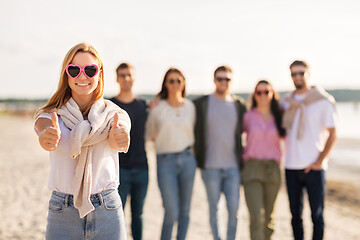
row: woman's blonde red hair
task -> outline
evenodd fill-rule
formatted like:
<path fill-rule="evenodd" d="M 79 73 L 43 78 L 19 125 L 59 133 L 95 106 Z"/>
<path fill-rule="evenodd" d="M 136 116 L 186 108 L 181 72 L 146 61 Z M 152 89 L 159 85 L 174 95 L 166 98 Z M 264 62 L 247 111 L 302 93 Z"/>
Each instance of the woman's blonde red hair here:
<path fill-rule="evenodd" d="M 85 115 L 88 113 L 92 105 L 97 101 L 103 97 L 104 85 L 104 77 L 103 64 L 101 59 L 98 53 L 92 45 L 85 43 L 80 43 L 71 48 L 67 53 L 63 61 L 60 76 L 59 84 L 57 90 L 49 100 L 46 105 L 40 108 L 35 114 L 35 117 L 44 112 L 52 112 L 58 109 L 68 101 L 71 97 L 71 89 L 68 83 L 68 76 L 66 72 L 66 67 L 71 64 L 76 54 L 80 52 L 83 53 L 89 53 L 94 56 L 97 60 L 99 69 L 99 82 L 97 88 L 93 91 L 93 96 L 90 102 L 80 110 Z"/>

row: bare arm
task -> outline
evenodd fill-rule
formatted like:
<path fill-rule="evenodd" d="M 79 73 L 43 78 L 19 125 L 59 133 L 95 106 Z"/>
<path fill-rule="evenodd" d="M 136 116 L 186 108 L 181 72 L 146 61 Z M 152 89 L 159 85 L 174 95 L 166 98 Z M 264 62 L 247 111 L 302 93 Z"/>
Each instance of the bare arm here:
<path fill-rule="evenodd" d="M 324 160 L 328 155 L 333 147 L 337 139 L 336 128 L 328 128 L 327 130 L 329 131 L 329 135 L 324 147 L 323 151 L 319 153 L 318 159 L 307 168 L 305 169 L 305 173 L 307 173 L 311 170 L 321 170 L 322 168 L 322 164 Z"/>

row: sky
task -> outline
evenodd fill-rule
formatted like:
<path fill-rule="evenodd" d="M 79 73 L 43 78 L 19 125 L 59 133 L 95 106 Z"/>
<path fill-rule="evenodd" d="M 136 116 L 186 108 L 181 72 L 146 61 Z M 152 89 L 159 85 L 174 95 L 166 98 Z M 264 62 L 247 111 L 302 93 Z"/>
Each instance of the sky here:
<path fill-rule="evenodd" d="M 66 0 L 62 1 L 42 0 L 0 0 L 0 71 L 1 79 L 0 98 L 48 98 L 56 91 L 63 59 L 70 48 L 81 42 L 88 42 L 97 49 L 104 64 L 105 80 L 105 96 L 112 96 L 117 94 L 119 90 L 116 80 L 115 69 L 122 62 L 129 62 L 135 67 L 136 77 L 133 91 L 137 94 L 156 94 L 160 89 L 164 74 L 169 67 L 178 67 L 186 76 L 187 92 L 191 94 L 205 94 L 214 91 L 213 74 L 216 67 L 225 64 L 233 68 L 232 92 L 251 92 L 259 79 L 268 79 L 277 91 L 292 90 L 293 86 L 289 73 L 289 64 L 296 59 L 306 60 L 310 65 L 310 84 L 320 85 L 327 89 L 360 89 L 359 68 L 360 44 L 360 0 L 305 0 L 301 1 L 285 0 L 252 0 L 222 1 L 205 0 L 163 1 L 126 1 L 112 0 L 96 1 L 92 0 L 82 1 Z"/>

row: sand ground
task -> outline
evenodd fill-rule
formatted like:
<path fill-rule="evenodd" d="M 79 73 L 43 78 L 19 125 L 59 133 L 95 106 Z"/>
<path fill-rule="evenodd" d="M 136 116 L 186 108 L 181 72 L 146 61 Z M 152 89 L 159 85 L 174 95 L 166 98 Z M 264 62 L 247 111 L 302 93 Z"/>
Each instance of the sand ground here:
<path fill-rule="evenodd" d="M 44 239 L 46 226 L 47 208 L 50 193 L 47 189 L 47 181 L 49 170 L 48 153 L 41 149 L 38 143 L 37 138 L 33 130 L 33 119 L 14 116 L 0 115 L 0 174 L 1 178 L 0 185 L 0 240 L 19 239 L 23 240 L 32 239 Z M 359 169 L 330 164 L 328 178 L 325 215 L 326 226 L 325 239 L 332 240 L 351 240 L 360 239 L 360 173 Z M 149 150 L 150 180 L 144 212 L 144 239 L 148 240 L 159 239 L 163 215 L 162 202 L 156 180 L 156 164 L 153 152 Z M 198 170 L 197 170 L 194 187 L 191 210 L 190 222 L 187 239 L 212 239 L 208 219 L 208 206 L 204 186 Z M 273 239 L 292 239 L 289 208 L 284 183 L 277 200 L 276 229 Z M 249 239 L 249 221 L 247 209 L 242 188 L 241 191 L 237 239 Z M 304 211 L 305 239 L 311 239 L 312 227 L 309 208 L 306 203 Z M 226 221 L 226 208 L 223 196 L 219 203 L 222 231 L 224 237 Z M 128 204 L 125 209 L 125 213 L 127 224 L 127 230 L 130 237 L 130 210 Z M 339 147 L 343 144 L 358 144 L 351 141 L 339 141 Z"/>

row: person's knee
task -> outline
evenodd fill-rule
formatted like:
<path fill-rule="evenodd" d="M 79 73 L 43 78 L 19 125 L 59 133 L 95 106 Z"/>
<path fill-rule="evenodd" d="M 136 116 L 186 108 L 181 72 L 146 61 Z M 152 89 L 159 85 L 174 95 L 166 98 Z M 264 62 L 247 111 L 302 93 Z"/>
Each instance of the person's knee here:
<path fill-rule="evenodd" d="M 251 214 L 250 217 L 250 222 L 252 226 L 261 226 L 262 222 L 262 216 L 259 212 L 259 214 Z"/>
<path fill-rule="evenodd" d="M 266 213 L 264 216 L 265 223 L 270 223 L 274 221 L 274 214 L 270 214 Z"/>
<path fill-rule="evenodd" d="M 291 208 L 290 210 L 292 217 L 292 222 L 301 222 L 302 220 L 302 214 L 300 210 L 301 209 L 295 208 Z"/>
<path fill-rule="evenodd" d="M 300 213 L 296 211 L 294 212 L 292 212 L 292 217 L 293 221 L 301 221 L 302 217 Z"/>
<path fill-rule="evenodd" d="M 181 218 L 188 217 L 189 217 L 190 207 L 191 206 L 182 206 L 180 212 L 179 211 L 179 215 Z"/>
<path fill-rule="evenodd" d="M 141 208 L 142 209 L 138 208 L 133 208 L 135 209 L 131 209 L 132 220 L 133 219 L 137 218 L 137 219 L 142 217 L 143 213 L 143 209 Z"/>
<path fill-rule="evenodd" d="M 210 217 L 217 217 L 217 212 L 218 212 L 217 208 L 211 208 L 210 207 L 209 212 Z"/>
<path fill-rule="evenodd" d="M 317 213 L 319 214 L 313 214 L 311 215 L 313 223 L 316 224 L 324 224 L 323 214 L 321 213 Z"/>
<path fill-rule="evenodd" d="M 238 210 L 239 206 L 239 202 L 237 197 L 236 199 L 231 199 L 227 202 L 227 206 L 229 214 L 229 215 L 233 214 L 231 215 L 237 215 Z"/>
<path fill-rule="evenodd" d="M 165 220 L 167 223 L 171 223 L 177 221 L 179 217 L 179 210 L 174 208 L 172 209 L 166 209 L 165 212 Z"/>
<path fill-rule="evenodd" d="M 297 217 L 297 218 L 301 217 L 302 213 L 302 211 L 300 205 L 301 204 L 290 204 L 290 211 L 293 217 Z"/>

